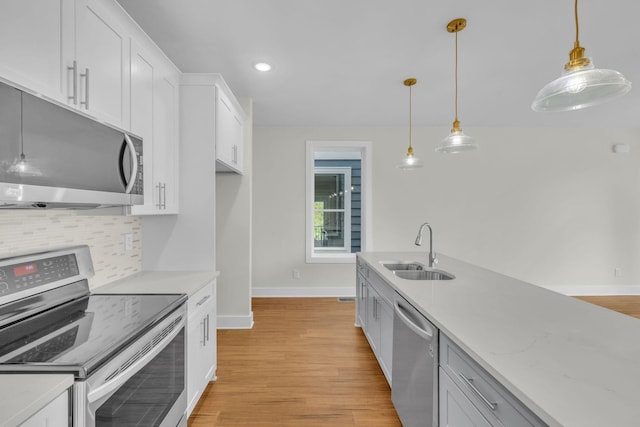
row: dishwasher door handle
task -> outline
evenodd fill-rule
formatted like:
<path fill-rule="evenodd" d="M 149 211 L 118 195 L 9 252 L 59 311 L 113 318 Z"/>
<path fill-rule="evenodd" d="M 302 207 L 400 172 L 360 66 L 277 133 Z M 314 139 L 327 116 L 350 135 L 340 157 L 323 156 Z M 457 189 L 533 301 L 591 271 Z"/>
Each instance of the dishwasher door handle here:
<path fill-rule="evenodd" d="M 426 341 L 432 341 L 434 334 L 432 330 L 427 330 L 414 323 L 407 315 L 408 309 L 404 307 L 396 300 L 394 303 L 394 310 L 399 319 L 416 334 Z"/>

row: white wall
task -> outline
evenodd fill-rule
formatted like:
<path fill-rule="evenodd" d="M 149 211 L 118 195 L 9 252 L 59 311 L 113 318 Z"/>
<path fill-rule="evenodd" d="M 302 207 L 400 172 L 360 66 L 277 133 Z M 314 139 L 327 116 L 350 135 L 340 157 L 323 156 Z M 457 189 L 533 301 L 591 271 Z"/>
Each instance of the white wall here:
<path fill-rule="evenodd" d="M 638 293 L 640 280 L 640 204 L 640 129 L 528 129 L 464 128 L 477 139 L 481 149 L 475 152 L 448 156 L 435 153 L 433 148 L 448 132 L 447 128 L 415 128 L 413 139 L 416 155 L 424 160 L 425 168 L 407 174 L 394 166 L 406 152 L 408 133 L 404 127 L 330 128 L 257 127 L 254 131 L 254 241 L 253 282 L 254 292 L 271 288 L 345 287 L 354 292 L 355 273 L 352 265 L 330 265 L 306 264 L 304 240 L 305 143 L 306 139 L 327 140 L 370 140 L 373 144 L 373 240 L 375 251 L 425 250 L 412 245 L 419 226 L 424 220 L 432 223 L 436 251 L 539 285 L 570 293 Z M 629 143 L 632 152 L 626 154 L 612 154 L 613 143 Z M 292 269 L 300 269 L 301 279 L 292 279 Z M 614 268 L 620 268 L 623 276 L 614 278 Z"/>

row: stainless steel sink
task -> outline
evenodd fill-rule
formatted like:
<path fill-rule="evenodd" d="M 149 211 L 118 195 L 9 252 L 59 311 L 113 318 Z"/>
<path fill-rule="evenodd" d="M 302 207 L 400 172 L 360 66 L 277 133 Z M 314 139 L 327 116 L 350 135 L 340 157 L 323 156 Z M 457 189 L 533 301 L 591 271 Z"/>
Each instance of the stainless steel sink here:
<path fill-rule="evenodd" d="M 388 269 L 394 271 L 406 270 L 410 271 L 423 270 L 425 269 L 425 265 L 417 262 L 409 261 L 382 261 L 382 265 Z"/>
<path fill-rule="evenodd" d="M 456 278 L 453 274 L 440 270 L 394 270 L 393 274 L 400 278 L 410 280 L 450 280 Z"/>

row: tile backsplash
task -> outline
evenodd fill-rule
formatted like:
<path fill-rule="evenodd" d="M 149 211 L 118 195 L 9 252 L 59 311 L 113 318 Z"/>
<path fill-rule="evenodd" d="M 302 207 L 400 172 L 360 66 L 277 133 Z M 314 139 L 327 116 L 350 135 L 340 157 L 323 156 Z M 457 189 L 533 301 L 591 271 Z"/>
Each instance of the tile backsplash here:
<path fill-rule="evenodd" d="M 42 211 L 0 210 L 0 258 L 22 253 L 34 252 L 50 248 L 87 244 L 90 248 L 95 270 L 95 276 L 89 279 L 90 287 L 94 288 L 141 271 L 142 261 L 142 243 L 141 220 L 136 216 L 90 216 L 85 212 L 62 210 Z M 133 234 L 133 250 L 125 251 L 124 238 L 127 233 Z"/>

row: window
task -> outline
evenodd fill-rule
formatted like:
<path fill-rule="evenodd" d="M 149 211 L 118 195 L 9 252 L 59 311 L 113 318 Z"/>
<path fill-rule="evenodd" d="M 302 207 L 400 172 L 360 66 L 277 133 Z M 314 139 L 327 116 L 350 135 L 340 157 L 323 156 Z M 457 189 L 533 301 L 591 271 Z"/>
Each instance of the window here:
<path fill-rule="evenodd" d="M 320 252 L 351 253 L 351 223 L 352 213 L 351 209 L 352 193 L 351 179 L 352 167 L 337 167 L 337 168 L 318 166 L 320 162 L 316 160 L 314 174 L 315 178 L 314 187 L 314 250 Z"/>
<path fill-rule="evenodd" d="M 307 141 L 307 212 L 306 231 L 307 262 L 344 263 L 355 262 L 355 252 L 368 250 L 371 244 L 370 231 L 371 198 L 370 193 L 370 143 L 354 141 Z"/>

